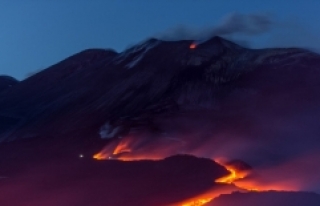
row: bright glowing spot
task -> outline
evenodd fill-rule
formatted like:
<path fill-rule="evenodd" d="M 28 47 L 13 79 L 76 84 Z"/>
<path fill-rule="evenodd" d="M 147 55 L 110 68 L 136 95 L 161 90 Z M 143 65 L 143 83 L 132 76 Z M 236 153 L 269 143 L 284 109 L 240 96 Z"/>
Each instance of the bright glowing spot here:
<path fill-rule="evenodd" d="M 261 191 L 261 190 L 255 187 L 248 185 L 239 185 L 237 181 L 237 180 L 244 179 L 249 173 L 250 172 L 241 170 L 243 171 L 237 169 L 231 165 L 225 165 L 220 162 L 219 163 L 219 164 L 225 167 L 230 173 L 230 174 L 224 177 L 218 178 L 220 179 L 215 180 L 215 182 L 220 183 L 233 184 L 242 189 L 253 192 L 257 192 Z"/>
<path fill-rule="evenodd" d="M 226 183 L 230 184 L 234 182 L 234 181 L 238 179 L 243 178 L 243 176 L 238 176 L 236 171 L 234 169 L 226 167 L 226 168 L 230 173 L 230 174 L 224 177 L 217 179 L 216 182 L 222 183 Z"/>
<path fill-rule="evenodd" d="M 188 47 L 191 49 L 195 49 L 197 46 L 197 44 L 193 43 Z"/>
<path fill-rule="evenodd" d="M 202 206 L 211 201 L 213 198 L 202 198 L 204 199 L 200 199 L 192 201 L 185 203 L 184 203 L 180 206 Z"/>
<path fill-rule="evenodd" d="M 79 158 L 83 158 L 84 156 L 85 155 L 81 154 L 80 153 Z"/>
<path fill-rule="evenodd" d="M 218 179 L 214 182 L 223 183 L 231 184 L 234 183 L 236 180 L 245 178 L 248 174 L 248 172 L 246 171 L 242 171 L 238 170 L 234 167 L 231 165 L 225 165 L 218 161 L 217 161 L 220 165 L 224 166 L 230 173 L 230 174 L 224 177 Z"/>
<path fill-rule="evenodd" d="M 97 160 L 102 160 L 106 159 L 106 156 L 105 155 L 101 153 L 98 153 L 94 155 L 93 158 Z"/>

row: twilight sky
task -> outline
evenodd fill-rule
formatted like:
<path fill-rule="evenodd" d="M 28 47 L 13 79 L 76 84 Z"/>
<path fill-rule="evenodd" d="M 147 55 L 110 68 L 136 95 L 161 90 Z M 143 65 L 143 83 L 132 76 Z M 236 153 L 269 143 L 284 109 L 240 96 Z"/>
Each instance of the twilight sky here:
<path fill-rule="evenodd" d="M 269 30 L 262 34 L 252 36 L 240 35 L 232 36 L 235 40 L 248 42 L 250 47 L 257 48 L 279 46 L 287 47 L 294 46 L 304 47 L 318 50 L 320 46 L 320 26 L 319 22 L 320 16 L 320 0 L 292 0 L 288 1 L 272 0 L 223 0 L 160 0 L 156 1 L 142 0 L 97 0 L 93 1 L 83 0 L 0 0 L 0 74 L 7 74 L 21 80 L 31 73 L 45 68 L 79 51 L 90 48 L 112 48 L 120 52 L 129 46 L 154 35 L 161 33 L 165 33 L 169 30 L 178 26 L 191 27 L 194 31 L 217 26 L 227 16 L 236 13 L 245 14 L 264 14 L 274 22 Z"/>

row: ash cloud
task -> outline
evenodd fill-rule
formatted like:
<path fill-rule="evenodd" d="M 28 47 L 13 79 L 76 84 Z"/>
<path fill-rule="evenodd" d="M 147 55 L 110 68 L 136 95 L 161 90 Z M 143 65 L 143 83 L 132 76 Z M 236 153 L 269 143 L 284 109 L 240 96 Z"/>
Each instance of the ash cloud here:
<path fill-rule="evenodd" d="M 306 27 L 305 23 L 296 20 L 289 17 L 282 19 L 268 13 L 243 14 L 239 13 L 231 13 L 224 16 L 217 24 L 210 27 L 206 27 L 198 28 L 185 25 L 178 25 L 158 34 L 154 35 L 155 38 L 168 41 L 189 40 L 198 40 L 202 41 L 215 36 L 221 36 L 230 40 L 242 46 L 247 47 L 260 49 L 261 48 L 266 48 L 281 47 L 285 48 L 290 47 L 296 47 L 308 49 L 319 53 L 320 51 L 320 40 L 317 33 Z"/>
<path fill-rule="evenodd" d="M 245 14 L 233 13 L 224 17 L 216 26 L 209 28 L 210 27 L 198 29 L 189 27 L 183 25 L 177 26 L 155 36 L 163 40 L 173 41 L 180 40 L 201 40 L 209 38 L 213 36 L 229 36 L 237 34 L 242 34 L 252 36 L 259 35 L 267 32 L 271 30 L 274 24 L 273 20 L 269 15 L 263 14 Z"/>

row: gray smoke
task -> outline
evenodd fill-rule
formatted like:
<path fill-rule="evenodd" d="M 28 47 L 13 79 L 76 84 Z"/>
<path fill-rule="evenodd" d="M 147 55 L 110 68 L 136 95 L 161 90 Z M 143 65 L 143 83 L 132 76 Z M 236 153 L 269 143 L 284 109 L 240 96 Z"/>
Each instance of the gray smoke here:
<path fill-rule="evenodd" d="M 155 37 L 164 40 L 172 41 L 181 40 L 201 40 L 209 38 L 213 36 L 230 36 L 239 34 L 242 35 L 247 35 L 251 36 L 258 35 L 265 33 L 271 30 L 273 26 L 273 22 L 269 15 L 263 14 L 243 14 L 233 13 L 229 14 L 222 19 L 218 25 L 208 28 L 194 28 L 188 27 L 183 25 L 177 26 L 157 35 Z"/>
<path fill-rule="evenodd" d="M 289 17 L 282 19 L 264 13 L 248 14 L 231 13 L 223 17 L 218 24 L 208 27 L 199 28 L 183 25 L 179 25 L 158 34 L 154 35 L 154 37 L 162 40 L 172 41 L 185 40 L 206 40 L 214 36 L 220 36 L 228 39 L 242 46 L 254 48 L 293 47 L 305 48 L 320 53 L 320 41 L 318 37 L 319 35 L 310 29 L 306 27 L 305 23 L 296 20 Z"/>

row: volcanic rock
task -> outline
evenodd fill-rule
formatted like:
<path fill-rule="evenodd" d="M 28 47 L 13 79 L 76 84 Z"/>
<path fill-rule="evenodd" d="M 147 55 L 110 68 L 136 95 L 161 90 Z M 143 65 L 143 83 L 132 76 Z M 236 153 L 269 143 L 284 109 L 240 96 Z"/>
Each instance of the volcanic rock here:
<path fill-rule="evenodd" d="M 284 114 L 299 110 L 303 107 L 314 107 L 319 101 L 320 55 L 307 50 L 294 48 L 284 49 L 261 49 L 257 50 L 244 48 L 220 37 L 215 37 L 198 44 L 194 50 L 188 47 L 194 41 L 163 41 L 155 39 L 151 39 L 119 53 L 110 50 L 92 49 L 81 52 L 58 63 L 22 81 L 17 85 L 4 93 L 0 94 L 0 117 L 6 121 L 2 125 L 0 132 L 0 141 L 11 141 L 18 138 L 38 137 L 50 134 L 54 136 L 66 136 L 98 138 L 102 128 L 105 139 L 123 135 L 136 128 L 141 128 L 162 131 L 155 122 L 158 116 L 177 114 L 190 111 L 205 110 L 213 111 L 218 122 L 222 122 L 219 118 L 222 114 L 226 117 L 236 115 L 247 109 L 251 110 L 241 118 L 247 119 L 254 112 L 272 111 L 268 116 L 279 111 Z M 283 94 L 287 97 L 280 100 L 285 102 L 278 103 L 278 96 Z M 250 124 L 246 120 L 241 123 Z M 104 129 L 107 125 L 108 131 Z"/>
<path fill-rule="evenodd" d="M 302 206 L 300 205 L 316 206 L 320 205 L 320 195 L 315 193 L 305 192 L 284 192 L 270 191 L 268 192 L 258 192 L 242 193 L 238 192 L 230 194 L 222 195 L 211 202 L 208 206 L 248 206 L 246 205 L 255 206 Z"/>

